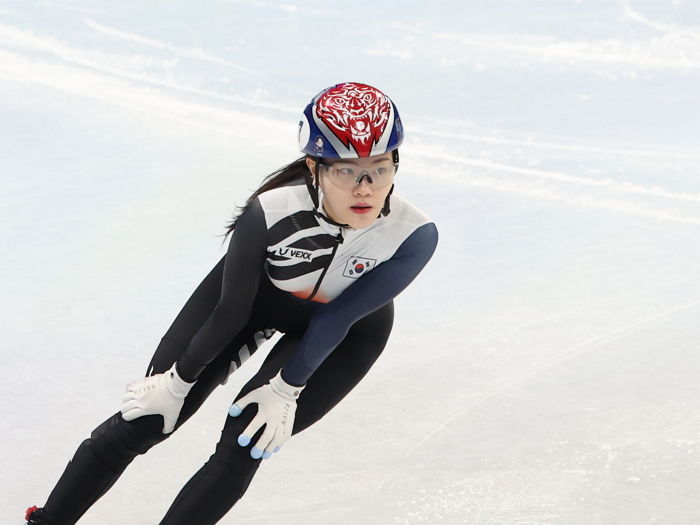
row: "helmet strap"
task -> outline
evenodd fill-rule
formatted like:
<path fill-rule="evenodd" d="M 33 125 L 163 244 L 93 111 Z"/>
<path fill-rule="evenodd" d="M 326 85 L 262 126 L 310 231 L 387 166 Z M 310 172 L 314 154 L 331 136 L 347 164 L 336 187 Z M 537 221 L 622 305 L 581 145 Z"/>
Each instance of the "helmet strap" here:
<path fill-rule="evenodd" d="M 391 188 L 385 199 L 385 202 L 383 207 L 378 218 L 382 216 L 388 216 L 391 211 L 390 206 L 390 197 L 395 187 L 393 183 Z M 392 153 L 392 160 L 397 170 L 398 170 L 399 160 L 399 153 L 398 149 L 394 149 L 391 153 Z"/>
<path fill-rule="evenodd" d="M 320 204 L 319 196 L 320 180 L 320 170 L 321 166 L 320 159 L 317 159 L 315 166 L 315 175 L 313 178 L 307 170 L 304 176 L 307 188 L 312 200 L 314 207 L 314 215 L 317 217 L 322 219 L 329 224 L 343 228 L 349 227 L 349 225 L 337 222 L 328 217 L 319 210 Z"/>
<path fill-rule="evenodd" d="M 314 209 L 318 212 L 319 205 L 319 201 L 318 182 L 320 171 L 320 164 L 319 160 L 316 160 L 315 169 L 315 180 L 308 171 L 306 171 L 304 177 L 307 188 L 311 198 L 314 205 Z"/>
<path fill-rule="evenodd" d="M 393 192 L 394 188 L 394 184 L 392 184 L 391 188 L 385 199 L 384 205 L 380 213 L 380 217 L 383 216 L 387 216 L 390 212 L 390 197 Z"/>

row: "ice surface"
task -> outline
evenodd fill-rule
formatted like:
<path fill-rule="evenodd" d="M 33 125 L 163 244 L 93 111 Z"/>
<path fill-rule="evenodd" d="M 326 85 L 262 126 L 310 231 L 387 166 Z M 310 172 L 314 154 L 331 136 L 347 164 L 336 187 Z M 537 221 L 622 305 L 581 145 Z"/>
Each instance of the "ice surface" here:
<path fill-rule="evenodd" d="M 697 166 L 700 160 L 700 6 L 692 1 L 646 1 L 340 2 L 277 3 L 269 1 L 161 2 L 62 0 L 0 1 L 0 256 L 2 382 L 0 522 L 19 523 L 25 507 L 42 503 L 79 442 L 118 406 L 124 384 L 143 373 L 157 342 L 196 285 L 223 253 L 220 235 L 228 219 L 265 174 L 294 158 L 297 114 L 318 89 L 342 80 L 365 81 L 387 91 L 400 108 L 407 133 L 397 191 L 432 215 L 442 233 L 438 253 L 420 278 L 397 300 L 397 322 L 385 355 L 350 397 L 313 428 L 295 438 L 260 470 L 248 493 L 222 523 L 349 524 L 691 524 L 700 522 L 700 383 L 700 185 Z M 85 524 L 157 524 L 179 489 L 212 452 L 233 395 L 263 356 L 261 351 L 172 438 L 133 463 L 116 486 L 85 515 Z"/>

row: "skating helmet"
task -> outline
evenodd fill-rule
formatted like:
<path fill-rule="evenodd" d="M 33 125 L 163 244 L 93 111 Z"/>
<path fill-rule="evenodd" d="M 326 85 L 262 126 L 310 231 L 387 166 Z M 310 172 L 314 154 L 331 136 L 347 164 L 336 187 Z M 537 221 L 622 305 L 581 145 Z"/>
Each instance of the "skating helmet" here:
<path fill-rule="evenodd" d="M 304 110 L 299 123 L 298 134 L 298 144 L 301 151 L 311 156 L 330 159 L 348 159 L 373 156 L 396 150 L 403 141 L 403 127 L 396 107 L 389 97 L 374 87 L 362 83 L 346 82 L 326 88 L 314 97 Z"/>

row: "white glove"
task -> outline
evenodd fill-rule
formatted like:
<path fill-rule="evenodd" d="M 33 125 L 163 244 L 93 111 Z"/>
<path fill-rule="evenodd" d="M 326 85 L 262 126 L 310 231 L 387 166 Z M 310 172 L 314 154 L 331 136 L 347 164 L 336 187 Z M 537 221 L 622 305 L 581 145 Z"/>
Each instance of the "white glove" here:
<path fill-rule="evenodd" d="M 168 372 L 157 374 L 132 382 L 127 385 L 121 409 L 123 420 L 130 421 L 145 415 L 161 415 L 164 420 L 162 433 L 168 434 L 173 431 L 178 417 L 184 403 L 184 399 L 194 384 L 186 382 L 179 377 L 175 363 Z"/>
<path fill-rule="evenodd" d="M 237 418 L 248 405 L 254 403 L 258 405 L 258 413 L 248 426 L 238 438 L 239 445 L 244 447 L 249 444 L 252 436 L 265 424 L 265 430 L 256 444 L 251 450 L 251 456 L 255 459 L 267 459 L 283 445 L 291 436 L 297 406 L 296 401 L 304 387 L 298 387 L 288 384 L 281 378 L 281 370 L 269 383 L 247 394 L 231 406 L 229 410 L 229 415 Z"/>

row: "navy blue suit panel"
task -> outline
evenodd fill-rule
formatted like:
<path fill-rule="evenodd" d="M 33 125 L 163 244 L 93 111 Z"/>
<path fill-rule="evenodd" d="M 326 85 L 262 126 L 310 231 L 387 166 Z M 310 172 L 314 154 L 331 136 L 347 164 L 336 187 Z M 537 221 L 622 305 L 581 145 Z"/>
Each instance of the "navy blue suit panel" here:
<path fill-rule="evenodd" d="M 360 319 L 388 303 L 409 285 L 432 257 L 438 240 L 438 232 L 434 223 L 428 223 L 416 229 L 401 245 L 392 258 L 384 262 L 345 289 L 338 297 L 321 307 L 312 317 L 298 349 L 284 367 L 283 378 L 290 384 L 303 385 L 323 361 L 343 339 L 352 325 Z"/>

